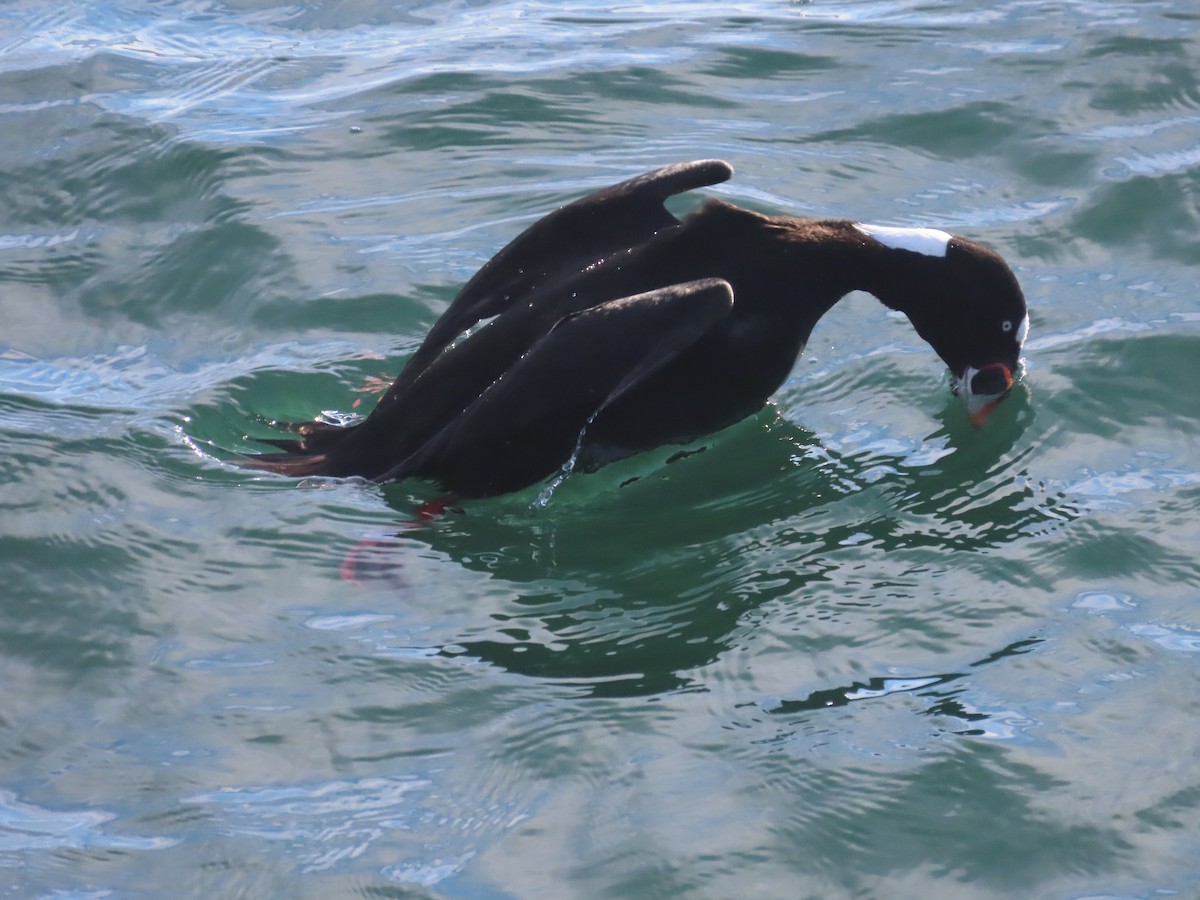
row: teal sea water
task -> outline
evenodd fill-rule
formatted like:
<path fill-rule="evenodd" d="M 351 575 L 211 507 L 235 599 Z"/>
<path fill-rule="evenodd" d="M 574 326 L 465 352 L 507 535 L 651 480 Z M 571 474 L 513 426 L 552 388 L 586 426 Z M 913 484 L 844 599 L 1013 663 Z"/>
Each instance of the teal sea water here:
<path fill-rule="evenodd" d="M 475 0 L 280 5 L 248 0 L 65 4 L 15 0 L 0 12 L 0 897 L 926 898 L 1195 896 L 1200 880 L 1200 15 L 1193 2 L 827 0 L 617 4 Z M 730 160 L 738 174 L 711 194 L 763 211 L 947 228 L 991 243 L 1013 263 L 1033 309 L 1023 385 L 982 432 L 968 426 L 938 361 L 903 319 L 854 294 L 827 316 L 772 406 L 672 462 L 669 450 L 413 524 L 435 486 L 289 481 L 232 468 L 232 454 L 260 450 L 267 419 L 362 414 L 468 276 L 527 223 L 584 192 L 662 164 L 707 156 Z M 342 578 L 343 559 L 365 538 L 358 583 Z"/>

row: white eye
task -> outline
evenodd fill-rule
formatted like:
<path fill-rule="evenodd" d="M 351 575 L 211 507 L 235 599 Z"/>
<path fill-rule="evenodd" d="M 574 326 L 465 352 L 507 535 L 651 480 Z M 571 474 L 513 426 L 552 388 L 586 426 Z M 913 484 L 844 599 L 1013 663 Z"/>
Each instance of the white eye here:
<path fill-rule="evenodd" d="M 1003 321 L 1001 326 L 1002 330 L 1006 333 L 1011 331 L 1013 327 L 1013 323 L 1009 320 Z"/>

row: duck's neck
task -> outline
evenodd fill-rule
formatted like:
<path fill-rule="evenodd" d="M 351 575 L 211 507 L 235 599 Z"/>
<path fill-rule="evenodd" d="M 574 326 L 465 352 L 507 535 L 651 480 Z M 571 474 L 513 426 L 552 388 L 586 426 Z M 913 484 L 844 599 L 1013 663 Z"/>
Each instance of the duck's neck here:
<path fill-rule="evenodd" d="M 779 223 L 799 258 L 796 262 L 811 274 L 811 284 L 820 286 L 806 302 L 814 323 L 848 293 L 859 291 L 868 292 L 889 308 L 910 316 L 931 296 L 940 272 L 944 276 L 944 259 L 951 235 L 932 229 L 879 228 L 844 220 L 779 219 Z"/>
<path fill-rule="evenodd" d="M 726 276 L 737 275 L 737 303 L 748 313 L 765 312 L 772 320 L 806 339 L 816 322 L 847 294 L 860 290 L 871 294 L 890 308 L 910 315 L 931 291 L 927 289 L 939 277 L 949 235 L 929 229 L 889 229 L 864 226 L 848 220 L 805 219 L 764 215 L 712 200 L 688 220 L 689 228 L 706 230 L 708 239 L 688 244 L 689 248 L 700 246 L 714 259 L 726 258 L 730 272 L 714 272 Z"/>
<path fill-rule="evenodd" d="M 946 278 L 946 259 L 952 237 L 948 232 L 930 228 L 885 227 L 850 223 L 860 264 L 856 267 L 860 280 L 857 288 L 872 294 L 891 309 L 903 312 L 911 318 L 915 308 L 937 294 L 937 280 Z"/>

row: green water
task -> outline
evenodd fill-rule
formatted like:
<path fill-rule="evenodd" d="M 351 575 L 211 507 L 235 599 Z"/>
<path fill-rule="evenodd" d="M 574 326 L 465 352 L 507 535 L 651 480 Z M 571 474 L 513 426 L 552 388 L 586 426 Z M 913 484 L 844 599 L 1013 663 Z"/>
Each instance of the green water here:
<path fill-rule="evenodd" d="M 99 897 L 1192 897 L 1200 888 L 1200 393 L 1200 14 L 1188 3 L 676 3 L 343 3 L 316 7 L 183 1 L 69 6 L 20 1 L 0 8 L 0 874 L 0 897 Z M 466 278 L 527 223 L 589 190 L 671 161 L 727 158 L 738 174 L 711 193 L 759 210 L 945 228 L 991 243 L 1012 262 L 1032 307 L 1024 382 L 982 432 L 968 426 L 937 360 L 906 323 L 861 294 L 827 316 L 772 406 L 674 460 L 670 449 L 411 525 L 436 486 L 290 481 L 231 468 L 271 420 L 365 412 Z M 362 540 L 358 583 L 342 578 L 342 563 Z"/>

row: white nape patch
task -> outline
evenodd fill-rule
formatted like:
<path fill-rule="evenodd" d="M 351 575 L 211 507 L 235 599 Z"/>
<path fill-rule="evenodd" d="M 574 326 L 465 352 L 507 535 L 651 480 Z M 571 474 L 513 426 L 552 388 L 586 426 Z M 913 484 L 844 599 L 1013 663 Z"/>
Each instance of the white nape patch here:
<path fill-rule="evenodd" d="M 1027 336 L 1029 327 L 1029 317 L 1027 312 L 1017 329 L 1016 338 L 1018 345 L 1023 347 L 1023 345 Z"/>
<path fill-rule="evenodd" d="M 923 255 L 943 257 L 947 254 L 948 243 L 953 236 L 939 229 L 919 227 L 903 227 L 881 226 L 866 224 L 855 224 L 855 228 L 890 248 L 915 252 Z"/>

